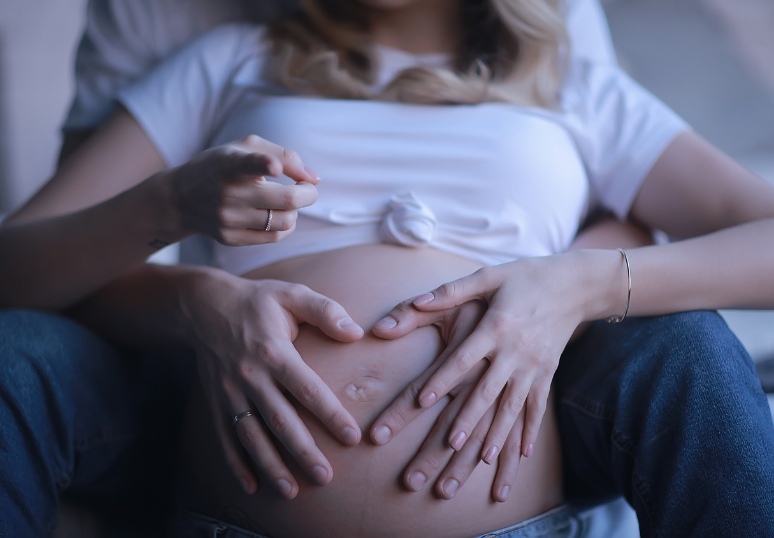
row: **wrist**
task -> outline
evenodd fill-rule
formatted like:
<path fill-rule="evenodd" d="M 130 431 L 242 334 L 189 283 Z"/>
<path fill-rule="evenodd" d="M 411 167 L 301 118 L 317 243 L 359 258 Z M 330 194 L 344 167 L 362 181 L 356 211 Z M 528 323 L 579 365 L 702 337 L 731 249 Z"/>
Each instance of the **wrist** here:
<path fill-rule="evenodd" d="M 183 224 L 183 218 L 175 194 L 173 179 L 176 168 L 161 171 L 147 179 L 138 186 L 143 192 L 144 203 L 149 207 L 152 218 L 152 224 L 153 232 L 159 240 L 171 244 L 179 241 L 193 234 Z"/>
<path fill-rule="evenodd" d="M 579 277 L 579 289 L 583 290 L 583 321 L 590 321 L 609 318 L 612 316 L 623 317 L 628 305 L 629 274 L 624 257 L 619 250 L 580 250 L 569 254 L 575 257 L 576 270 Z"/>
<path fill-rule="evenodd" d="M 202 309 L 214 310 L 220 310 L 217 306 L 212 304 L 211 297 L 220 297 L 223 293 L 218 291 L 228 278 L 234 278 L 229 274 L 214 268 L 203 266 L 179 266 L 177 276 L 174 281 L 173 287 L 177 305 L 177 331 L 179 339 L 191 347 L 196 347 L 201 341 L 201 337 L 207 327 L 202 325 Z"/>

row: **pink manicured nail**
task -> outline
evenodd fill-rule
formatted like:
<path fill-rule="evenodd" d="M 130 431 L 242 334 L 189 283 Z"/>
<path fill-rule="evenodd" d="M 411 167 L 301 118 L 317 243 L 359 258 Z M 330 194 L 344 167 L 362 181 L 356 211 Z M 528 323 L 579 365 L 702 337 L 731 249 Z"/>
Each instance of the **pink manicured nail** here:
<path fill-rule="evenodd" d="M 240 479 L 239 482 L 243 490 L 246 494 L 250 494 L 250 487 L 248 481 L 245 479 Z"/>
<path fill-rule="evenodd" d="M 466 432 L 459 432 L 453 439 L 451 443 L 452 448 L 457 451 L 461 450 L 467 438 Z"/>
<path fill-rule="evenodd" d="M 435 392 L 431 392 L 421 398 L 420 402 L 420 406 L 424 408 L 428 408 L 434 404 L 437 400 L 437 396 Z"/>
<path fill-rule="evenodd" d="M 397 326 L 398 322 L 394 317 L 388 315 L 377 322 L 373 327 L 380 330 L 388 330 L 393 328 Z"/>
<path fill-rule="evenodd" d="M 497 446 L 491 446 L 482 459 L 487 464 L 491 465 L 497 456 L 499 450 Z"/>
<path fill-rule="evenodd" d="M 380 445 L 385 443 L 389 441 L 392 435 L 392 433 L 389 427 L 383 425 L 376 428 L 373 433 L 373 437 L 375 442 Z"/>
<path fill-rule="evenodd" d="M 527 458 L 531 458 L 533 454 L 534 449 L 534 445 L 532 444 L 530 444 L 527 448 L 524 454 L 525 457 Z"/>
<path fill-rule="evenodd" d="M 320 181 L 321 179 L 319 175 L 313 170 L 307 166 L 305 166 L 304 169 L 307 174 L 313 179 Z"/>
<path fill-rule="evenodd" d="M 500 489 L 501 502 L 503 502 L 507 500 L 509 496 L 511 489 L 509 486 L 502 486 Z"/>
<path fill-rule="evenodd" d="M 421 472 L 414 472 L 409 475 L 407 480 L 409 488 L 414 491 L 418 491 L 422 488 L 428 478 Z"/>
<path fill-rule="evenodd" d="M 292 486 L 287 480 L 279 479 L 276 484 L 278 489 L 283 497 L 288 497 L 292 489 Z"/>
<path fill-rule="evenodd" d="M 422 305 L 426 304 L 430 302 L 435 298 L 433 294 L 431 293 L 426 293 L 417 297 L 413 300 L 413 304 L 418 305 Z"/>

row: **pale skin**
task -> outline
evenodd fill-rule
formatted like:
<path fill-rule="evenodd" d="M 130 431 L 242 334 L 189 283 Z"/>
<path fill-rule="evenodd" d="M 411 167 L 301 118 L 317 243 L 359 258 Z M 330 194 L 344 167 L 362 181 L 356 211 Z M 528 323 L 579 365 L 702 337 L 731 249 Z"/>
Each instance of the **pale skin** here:
<path fill-rule="evenodd" d="M 228 244 L 251 244 L 279 240 L 293 229 L 296 209 L 314 202 L 317 177 L 294 155 L 255 137 L 201 157 L 200 166 L 163 171 L 163 160 L 131 116 L 122 111 L 62 167 L 61 171 L 36 197 L 3 225 L 0 242 L 0 264 L 14 286 L 0 289 L 3 305 L 64 309 L 74 306 L 147 257 L 156 239 L 170 243 L 198 231 Z M 317 484 L 329 483 L 333 470 L 279 390 L 270 393 L 257 389 L 279 382 L 319 417 L 336 437 L 347 445 L 359 442 L 361 434 L 356 422 L 319 378 L 300 360 L 291 343 L 300 322 L 318 325 L 328 336 L 347 343 L 364 335 L 340 305 L 304 287 L 276 281 L 246 281 L 213 269 L 136 267 L 77 310 L 78 315 L 117 339 L 136 343 L 183 343 L 196 349 L 201 370 L 208 371 L 210 403 L 218 417 L 237 414 L 254 402 L 264 417 L 284 412 L 288 418 L 287 428 L 274 433 Z M 466 439 L 495 399 L 503 395 L 480 455 L 492 462 L 498 453 L 527 454 L 534 442 L 558 355 L 580 322 L 623 312 L 625 277 L 618 252 L 586 251 L 488 268 L 433 292 L 433 301 L 401 305 L 392 312 L 398 327 L 374 330 L 382 338 L 398 338 L 418 325 L 456 321 L 447 309 L 477 298 L 489 304 L 486 316 L 469 338 L 452 342 L 453 352 L 426 384 L 421 377 L 411 390 L 421 389 L 419 401 L 400 397 L 374 424 L 370 437 L 384 443 L 433 401 L 461 386 L 462 375 L 487 355 L 492 365 L 457 417 L 447 440 L 457 448 L 461 432 Z M 774 235 L 774 194 L 771 188 L 690 132 L 672 142 L 645 181 L 631 213 L 638 220 L 679 237 L 712 234 L 694 241 L 629 251 L 636 280 L 630 315 L 656 314 L 696 308 L 773 308 L 772 255 L 765 248 Z M 448 22 L 449 1 L 407 0 L 369 3 L 383 10 L 374 14 L 376 42 L 414 52 L 453 51 L 457 35 Z M 298 484 L 257 421 L 240 421 L 239 434 L 260 471 L 289 499 L 298 492 Z M 256 476 L 241 456 L 229 422 L 216 424 L 230 468 L 248 493 L 256 489 Z M 519 457 L 501 458 L 492 493 L 498 501 L 515 476 Z M 220 171 L 198 186 L 186 203 L 180 203 L 180 179 L 198 177 L 202 161 Z M 290 188 L 253 180 L 282 172 L 300 183 Z M 410 490 L 412 473 L 423 469 L 431 454 L 424 452 L 408 467 L 405 478 Z M 443 472 L 463 485 L 467 476 L 453 463 Z M 269 206 L 274 208 L 274 233 L 263 232 Z M 210 203 L 212 192 L 221 192 L 220 204 Z M 241 337 L 226 341 L 220 336 L 228 331 Z M 378 434 L 381 425 L 390 429 L 387 439 Z M 234 316 L 213 316 L 234 307 Z"/>

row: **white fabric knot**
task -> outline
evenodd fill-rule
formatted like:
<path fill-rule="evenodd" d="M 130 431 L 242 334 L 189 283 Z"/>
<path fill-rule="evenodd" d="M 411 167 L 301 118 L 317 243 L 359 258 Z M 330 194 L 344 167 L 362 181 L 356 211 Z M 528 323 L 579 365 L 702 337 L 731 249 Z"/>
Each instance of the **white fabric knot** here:
<path fill-rule="evenodd" d="M 415 247 L 423 247 L 432 242 L 435 237 L 437 225 L 436 217 L 431 209 L 415 196 L 413 192 L 405 192 L 391 197 L 387 212 L 381 222 L 380 229 L 380 235 L 383 242 Z"/>

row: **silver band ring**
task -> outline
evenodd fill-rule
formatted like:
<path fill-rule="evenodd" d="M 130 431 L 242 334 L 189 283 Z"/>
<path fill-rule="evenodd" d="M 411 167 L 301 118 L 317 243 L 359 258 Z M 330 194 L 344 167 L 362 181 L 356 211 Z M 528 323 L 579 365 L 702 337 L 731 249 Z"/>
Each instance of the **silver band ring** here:
<path fill-rule="evenodd" d="M 265 228 L 265 232 L 269 232 L 271 229 L 272 222 L 273 218 L 273 209 L 269 209 L 267 223 Z"/>
<path fill-rule="evenodd" d="M 238 414 L 233 417 L 233 425 L 235 428 L 238 422 L 238 421 L 245 417 L 254 416 L 253 412 L 248 410 L 249 411 L 245 411 Z"/>

